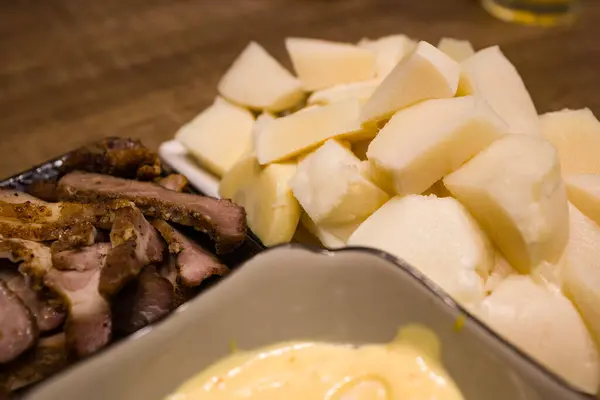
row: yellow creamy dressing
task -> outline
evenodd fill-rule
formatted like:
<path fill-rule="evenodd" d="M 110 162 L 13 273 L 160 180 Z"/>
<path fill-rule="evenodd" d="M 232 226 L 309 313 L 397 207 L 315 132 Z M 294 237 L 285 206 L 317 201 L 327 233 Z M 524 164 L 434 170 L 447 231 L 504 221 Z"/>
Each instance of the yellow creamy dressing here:
<path fill-rule="evenodd" d="M 224 399 L 297 400 L 380 400 L 463 400 L 461 393 L 439 363 L 439 345 L 434 335 L 424 328 L 410 327 L 402 330 L 391 344 L 369 345 L 357 347 L 347 345 L 307 342 L 295 342 L 283 343 L 250 352 L 236 353 L 211 366 L 184 384 L 165 400 L 220 400 Z"/>

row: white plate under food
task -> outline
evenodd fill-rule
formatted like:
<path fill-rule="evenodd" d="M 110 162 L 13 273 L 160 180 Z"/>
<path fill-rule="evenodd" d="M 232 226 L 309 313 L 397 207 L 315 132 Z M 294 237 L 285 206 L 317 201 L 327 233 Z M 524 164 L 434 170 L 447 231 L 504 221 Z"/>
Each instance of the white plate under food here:
<path fill-rule="evenodd" d="M 159 148 L 159 156 L 171 167 L 180 174 L 186 176 L 192 186 L 204 194 L 210 196 L 218 198 L 219 178 L 202 168 L 190 155 L 185 147 L 175 140 L 171 140 L 161 144 Z"/>

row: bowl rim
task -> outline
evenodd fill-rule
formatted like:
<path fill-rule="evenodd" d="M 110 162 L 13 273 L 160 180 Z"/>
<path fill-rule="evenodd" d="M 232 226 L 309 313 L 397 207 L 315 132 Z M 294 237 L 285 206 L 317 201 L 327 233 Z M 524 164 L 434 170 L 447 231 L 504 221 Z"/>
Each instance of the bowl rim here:
<path fill-rule="evenodd" d="M 505 338 L 456 301 L 437 284 L 423 273 L 401 258 L 379 249 L 362 246 L 348 246 L 333 249 L 324 247 L 323 248 L 299 243 L 285 243 L 268 247 L 256 255 L 261 255 L 274 250 L 289 249 L 294 250 L 298 249 L 325 256 L 332 256 L 347 252 L 361 252 L 382 258 L 405 272 L 427 290 L 443 302 L 443 306 L 457 313 L 481 330 L 493 340 L 514 353 L 530 367 L 539 371 L 544 378 L 550 380 L 583 399 L 597 399 L 596 395 L 585 392 L 577 388 L 563 378 L 546 367 Z M 253 259 L 251 258 L 239 266 L 241 270 L 244 264 Z M 209 290 L 218 290 L 219 284 Z M 178 309 L 174 312 L 181 312 L 186 311 Z"/>

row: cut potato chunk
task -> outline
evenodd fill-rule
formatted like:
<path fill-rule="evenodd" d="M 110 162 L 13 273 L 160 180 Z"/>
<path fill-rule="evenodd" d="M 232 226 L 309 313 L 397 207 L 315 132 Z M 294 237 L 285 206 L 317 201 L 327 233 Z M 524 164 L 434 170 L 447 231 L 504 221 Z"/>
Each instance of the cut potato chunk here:
<path fill-rule="evenodd" d="M 376 69 L 376 58 L 374 52 L 351 44 L 327 41 L 318 39 L 302 38 L 286 38 L 285 44 L 295 70 L 305 89 L 311 91 L 328 88 L 340 84 L 367 80 L 375 77 Z"/>
<path fill-rule="evenodd" d="M 246 154 L 231 168 L 224 175 L 219 184 L 219 197 L 224 198 L 233 199 L 238 191 L 243 189 L 248 185 L 254 184 L 255 179 L 260 175 L 261 168 L 254 154 Z"/>
<path fill-rule="evenodd" d="M 377 75 L 378 77 L 383 78 L 389 74 L 405 55 L 409 54 L 415 47 L 416 43 L 405 35 L 398 34 L 396 35 L 389 35 L 375 40 L 363 39 L 358 44 L 360 47 L 374 51 L 376 55 Z"/>
<path fill-rule="evenodd" d="M 217 176 L 222 177 L 248 149 L 252 140 L 252 128 L 254 121 L 252 113 L 247 110 L 234 105 L 221 98 L 217 98 L 213 104 L 189 122 L 180 128 L 175 137 L 201 164 Z"/>
<path fill-rule="evenodd" d="M 402 60 L 387 76 L 365 104 L 362 111 L 361 118 L 364 123 L 378 121 L 388 117 L 398 110 L 427 99 L 446 98 L 453 97 L 457 90 L 460 73 L 460 65 L 445 54 L 427 42 L 421 41 L 413 52 Z"/>
<path fill-rule="evenodd" d="M 505 57 L 498 46 L 493 46 L 480 51 L 462 63 L 462 73 L 460 86 L 458 91 L 460 95 L 467 95 L 472 94 L 482 97 L 508 125 L 511 133 L 529 134 L 538 135 L 540 131 L 538 115 L 533 102 L 518 72 L 511 62 Z"/>
<path fill-rule="evenodd" d="M 533 282 L 531 278 L 526 276 L 510 276 L 501 282 L 492 293 L 476 308 L 476 313 L 482 320 L 523 351 L 578 388 L 589 393 L 595 393 L 599 382 L 600 370 L 597 349 L 579 314 L 570 301 L 561 294 L 550 290 Z"/>
<path fill-rule="evenodd" d="M 543 261 L 553 263 L 559 260 L 568 240 L 568 211 L 566 193 L 561 177 L 559 161 L 555 150 L 552 145 L 540 137 L 524 135 L 508 135 L 494 143 L 462 167 L 444 179 L 444 184 L 458 200 L 466 206 L 477 219 L 496 245 L 513 267 L 526 274 Z"/>
<path fill-rule="evenodd" d="M 569 200 L 582 212 L 589 218 L 598 224 L 600 224 L 600 175 L 592 174 L 580 174 L 576 175 L 570 175 L 565 178 L 565 183 L 567 190 Z"/>
<path fill-rule="evenodd" d="M 360 167 L 360 160 L 346 147 L 334 140 L 329 140 L 313 153 L 309 155 L 300 162 L 296 174 L 290 182 L 294 195 L 310 218 L 317 224 L 344 224 L 362 220 L 372 213 L 389 199 L 389 196 L 361 174 Z"/>
<path fill-rule="evenodd" d="M 309 110 L 305 109 L 285 117 L 279 118 L 265 125 L 256 136 L 256 151 L 259 161 L 262 165 L 291 158 L 320 145 L 330 138 L 345 137 L 362 134 L 362 129 L 358 119 L 360 111 L 360 103 L 356 100 L 348 100 L 321 107 L 315 107 Z"/>
<path fill-rule="evenodd" d="M 366 102 L 381 82 L 380 80 L 372 79 L 371 80 L 346 84 L 338 85 L 327 89 L 316 91 L 308 97 L 307 104 L 312 105 L 316 104 L 321 105 L 329 104 L 348 99 L 356 99 L 362 104 Z"/>
<path fill-rule="evenodd" d="M 446 37 L 442 38 L 438 44 L 437 48 L 442 51 L 456 61 L 461 62 L 469 58 L 475 54 L 472 44 L 466 40 L 460 40 Z"/>
<path fill-rule="evenodd" d="M 478 225 L 461 204 L 453 198 L 438 198 L 434 196 L 410 195 L 402 198 L 397 197 L 390 200 L 361 224 L 348 240 L 349 245 L 368 246 L 386 251 L 404 260 L 423 273 L 441 287 L 458 301 L 464 304 L 475 304 L 484 298 L 483 280 L 488 274 L 494 263 L 494 251 Z"/>
<path fill-rule="evenodd" d="M 563 280 L 565 292 L 573 301 L 581 313 L 597 344 L 600 345 L 600 258 L 597 253 L 600 248 L 600 226 L 582 214 L 577 208 L 570 204 L 570 236 L 566 251 L 567 260 L 563 269 Z"/>
<path fill-rule="evenodd" d="M 600 148 L 600 123 L 589 109 L 572 110 L 566 109 L 561 111 L 546 113 L 540 117 L 541 131 L 543 136 L 555 146 L 558 152 L 563 174 L 600 174 L 600 158 L 597 153 Z"/>
<path fill-rule="evenodd" d="M 240 187 L 231 197 L 233 201 L 245 208 L 248 226 L 259 238 L 265 246 L 270 246 L 291 241 L 298 225 L 301 209 L 290 188 L 289 181 L 295 173 L 297 166 L 293 163 L 272 164 L 261 170 L 254 158 L 254 165 L 241 164 L 237 182 Z M 247 168 L 250 172 L 246 172 L 245 181 L 242 180 L 243 168 Z M 235 186 L 228 183 L 226 187 Z M 236 179 L 227 177 L 232 181 Z"/>
<path fill-rule="evenodd" d="M 351 235 L 358 227 L 362 221 L 347 224 L 326 226 L 316 225 L 306 213 L 302 213 L 300 221 L 302 225 L 313 235 L 318 239 L 323 246 L 332 249 L 344 247 L 348 239 Z"/>
<path fill-rule="evenodd" d="M 488 146 L 495 140 L 503 136 L 506 131 L 506 126 L 487 105 L 471 96 L 457 98 L 429 100 L 397 112 L 372 141 L 367 152 L 367 157 L 372 164 L 376 182 L 387 190 L 401 195 L 422 193 L 440 179 L 461 166 L 466 161 Z"/>
<path fill-rule="evenodd" d="M 220 80 L 218 87 L 219 93 L 229 100 L 246 107 L 277 112 L 290 108 L 301 101 L 303 97 L 302 83 L 289 72 L 261 46 L 255 42 L 251 42 L 238 57 Z"/>

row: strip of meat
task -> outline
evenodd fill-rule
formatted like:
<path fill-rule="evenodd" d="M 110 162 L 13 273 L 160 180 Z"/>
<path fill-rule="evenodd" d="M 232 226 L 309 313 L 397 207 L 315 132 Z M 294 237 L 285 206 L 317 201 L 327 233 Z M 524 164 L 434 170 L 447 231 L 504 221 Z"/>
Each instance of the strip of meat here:
<path fill-rule="evenodd" d="M 0 388 L 4 387 L 7 392 L 12 392 L 25 387 L 49 377 L 60 371 L 68 365 L 68 359 L 66 349 L 65 333 L 59 333 L 52 336 L 41 338 L 33 350 L 26 353 L 14 361 L 8 364 L 0 366 Z"/>
<path fill-rule="evenodd" d="M 162 178 L 157 181 L 158 184 L 166 189 L 178 192 L 182 192 L 186 189 L 188 185 L 188 181 L 186 177 L 182 175 L 178 174 L 171 174 L 166 177 Z"/>
<path fill-rule="evenodd" d="M 209 234 L 215 242 L 217 253 L 224 253 L 232 250 L 239 246 L 245 240 L 246 234 L 245 210 L 228 200 L 219 199 L 186 193 L 180 193 L 168 190 L 154 183 L 134 181 L 103 175 L 75 171 L 66 175 L 59 181 L 59 192 L 62 199 L 88 203 L 92 203 L 121 198 L 134 202 L 146 216 L 163 219 L 188 226 Z"/>
<path fill-rule="evenodd" d="M 140 210 L 135 207 L 123 207 L 116 211 L 115 221 L 110 236 L 112 248 L 108 253 L 106 260 L 106 264 L 101 273 L 99 288 L 101 293 L 108 297 L 112 296 L 122 288 L 126 283 L 134 278 L 141 272 L 142 268 L 152 263 L 157 263 L 162 261 L 165 248 L 164 244 L 159 235 L 154 228 L 144 217 Z"/>
<path fill-rule="evenodd" d="M 39 330 L 43 332 L 54 330 L 63 324 L 66 314 L 61 300 L 52 295 L 46 291 L 37 291 L 33 289 L 24 276 L 15 270 L 0 266 L 0 281 L 4 281 L 8 289 L 18 296 L 34 317 Z"/>
<path fill-rule="evenodd" d="M 112 299 L 113 320 L 115 332 L 130 334 L 148 325 L 157 321 L 165 316 L 175 308 L 175 292 L 172 284 L 158 273 L 155 267 L 151 265 L 145 268 L 140 274 L 135 281 L 130 282 L 127 286 Z"/>
<path fill-rule="evenodd" d="M 218 258 L 178 231 L 169 224 L 163 220 L 156 220 L 152 223 L 167 243 L 169 252 L 176 257 L 176 264 L 181 281 L 185 286 L 192 287 L 198 286 L 205 280 L 210 277 L 215 275 L 220 276 L 227 274 L 229 270 Z"/>
<path fill-rule="evenodd" d="M 179 278 L 177 265 L 176 256 L 169 254 L 162 264 L 157 266 L 157 271 L 160 275 L 171 283 L 174 291 L 174 304 L 173 308 L 175 309 L 195 296 L 197 292 L 197 288 L 182 285 Z"/>
<path fill-rule="evenodd" d="M 114 218 L 112 210 L 118 207 L 118 202 L 113 203 L 89 204 L 67 203 L 48 203 L 27 194 L 10 190 L 0 189 L 0 235 L 5 237 L 16 238 L 38 241 L 48 241 L 70 236 L 77 225 L 85 238 L 90 236 L 83 227 L 89 229 L 89 224 L 100 228 L 109 229 Z"/>
<path fill-rule="evenodd" d="M 52 260 L 50 248 L 40 243 L 21 239 L 8 239 L 0 238 L 0 259 L 7 259 L 14 263 L 20 263 L 19 268 L 20 272 L 31 279 L 35 289 L 38 289 L 45 275 L 52 267 Z"/>
<path fill-rule="evenodd" d="M 37 326 L 30 312 L 16 294 L 9 290 L 4 281 L 0 281 L 0 364 L 6 363 L 15 359 L 36 343 L 38 336 Z"/>
<path fill-rule="evenodd" d="M 97 143 L 82 147 L 71 153 L 66 159 L 62 167 L 63 170 L 68 171 L 78 170 L 101 173 L 128 178 L 136 178 L 147 180 L 153 179 L 161 175 L 161 164 L 157 154 L 151 151 L 147 148 L 138 140 L 113 137 L 109 137 Z"/>
<path fill-rule="evenodd" d="M 87 262 L 82 265 L 80 255 L 75 251 L 70 252 L 72 267 L 68 270 L 51 269 L 46 275 L 44 280 L 47 286 L 60 295 L 67 304 L 69 313 L 65 327 L 67 346 L 71 353 L 78 357 L 84 357 L 96 352 L 108 344 L 111 338 L 112 330 L 110 307 L 98 289 L 101 272 L 106 258 L 101 256 L 107 252 L 108 243 L 99 243 L 92 246 L 86 251 L 97 251 L 98 255 L 93 257 L 88 254 L 86 258 Z"/>

